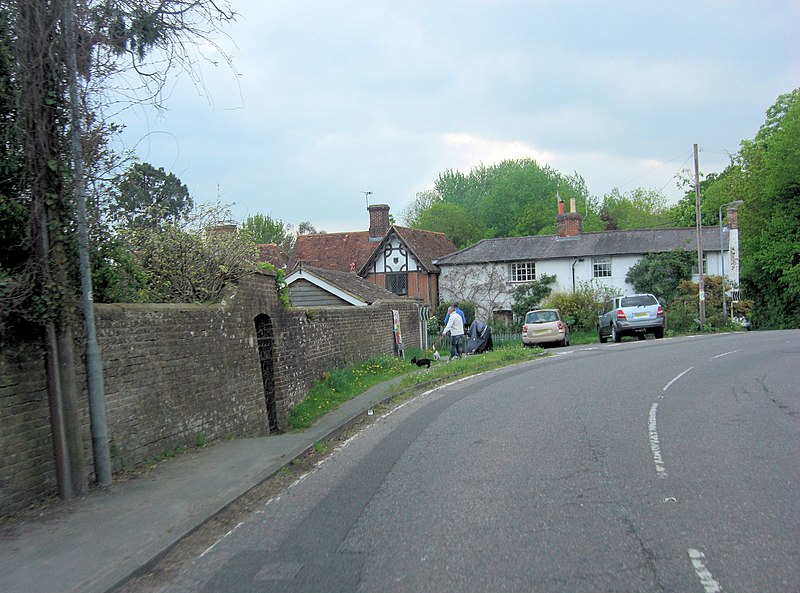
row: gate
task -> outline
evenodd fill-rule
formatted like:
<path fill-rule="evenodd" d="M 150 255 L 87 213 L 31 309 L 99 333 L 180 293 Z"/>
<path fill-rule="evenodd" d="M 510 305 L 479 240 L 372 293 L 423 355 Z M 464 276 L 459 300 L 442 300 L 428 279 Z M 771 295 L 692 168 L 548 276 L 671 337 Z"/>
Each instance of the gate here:
<path fill-rule="evenodd" d="M 256 333 L 260 364 L 265 396 L 268 421 L 269 433 L 278 433 L 278 428 L 276 405 L 274 375 L 273 354 L 273 327 L 271 317 L 262 313 L 255 318 Z"/>

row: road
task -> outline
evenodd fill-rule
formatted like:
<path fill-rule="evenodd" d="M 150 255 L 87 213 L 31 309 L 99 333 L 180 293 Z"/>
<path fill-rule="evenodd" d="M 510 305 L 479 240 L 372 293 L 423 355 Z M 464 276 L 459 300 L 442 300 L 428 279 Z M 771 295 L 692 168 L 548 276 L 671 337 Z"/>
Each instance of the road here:
<path fill-rule="evenodd" d="M 548 358 L 474 377 L 413 398 L 344 443 L 318 466 L 266 503 L 187 566 L 165 590 L 176 593 L 332 592 L 709 592 L 756 593 L 800 590 L 800 331 L 744 333 L 554 349 Z"/>

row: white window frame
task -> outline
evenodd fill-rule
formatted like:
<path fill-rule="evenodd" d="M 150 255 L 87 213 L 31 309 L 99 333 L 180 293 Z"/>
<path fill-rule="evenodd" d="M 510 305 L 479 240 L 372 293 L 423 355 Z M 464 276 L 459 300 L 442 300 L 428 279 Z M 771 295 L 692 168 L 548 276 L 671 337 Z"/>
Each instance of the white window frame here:
<path fill-rule="evenodd" d="M 702 261 L 704 276 L 710 276 L 708 266 L 708 254 L 705 250 L 703 253 Z M 697 266 L 697 258 L 696 253 L 693 260 L 691 274 L 694 276 L 698 276 L 699 274 Z"/>
<path fill-rule="evenodd" d="M 508 265 L 508 281 L 511 283 L 522 283 L 536 281 L 536 270 L 535 261 L 526 261 L 524 262 L 510 262 Z"/>
<path fill-rule="evenodd" d="M 608 257 L 606 258 L 592 258 L 592 268 L 593 278 L 612 278 L 612 258 Z"/>

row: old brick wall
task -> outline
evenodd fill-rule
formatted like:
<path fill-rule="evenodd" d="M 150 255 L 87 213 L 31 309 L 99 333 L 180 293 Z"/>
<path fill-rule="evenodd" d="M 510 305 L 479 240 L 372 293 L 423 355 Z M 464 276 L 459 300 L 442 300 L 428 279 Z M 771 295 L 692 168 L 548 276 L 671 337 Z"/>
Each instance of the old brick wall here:
<path fill-rule="evenodd" d="M 233 436 L 252 436 L 268 434 L 266 405 L 254 319 L 261 314 L 269 316 L 274 331 L 273 362 L 278 428 L 284 430 L 291 406 L 302 399 L 324 371 L 350 364 L 377 354 L 394 352 L 391 309 L 401 310 L 401 325 L 405 346 L 418 345 L 416 304 L 408 299 L 381 303 L 368 307 L 340 307 L 284 310 L 277 298 L 274 275 L 259 272 L 242 280 L 218 305 L 96 305 L 96 323 L 104 369 L 108 427 L 114 472 L 137 467 L 170 449 Z M 0 517 L 56 492 L 56 485 L 43 350 L 39 344 L 19 344 L 0 353 L 0 484 Z M 80 396 L 88 470 L 92 467 L 85 387 Z M 83 387 L 84 377 L 82 366 L 78 378 Z"/>
<path fill-rule="evenodd" d="M 22 342 L 13 348 L 4 348 L 0 354 L 0 516 L 12 511 L 21 509 L 55 491 L 57 487 L 45 370 L 45 357 L 40 345 Z"/>

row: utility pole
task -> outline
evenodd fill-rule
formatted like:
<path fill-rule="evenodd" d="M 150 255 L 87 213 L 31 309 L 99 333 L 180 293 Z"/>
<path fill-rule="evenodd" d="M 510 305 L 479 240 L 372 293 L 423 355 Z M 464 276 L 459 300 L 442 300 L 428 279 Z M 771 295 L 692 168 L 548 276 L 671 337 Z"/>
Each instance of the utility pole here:
<path fill-rule="evenodd" d="M 71 114 L 71 148 L 73 167 L 73 183 L 77 208 L 78 251 L 82 294 L 82 303 L 87 337 L 86 350 L 87 382 L 89 400 L 90 418 L 96 480 L 100 486 L 110 486 L 112 482 L 109 441 L 107 430 L 104 384 L 102 361 L 96 335 L 88 245 L 88 229 L 86 208 L 84 159 L 82 145 L 82 130 L 80 108 L 78 93 L 75 18 L 75 7 L 74 0 L 67 0 L 64 4 L 64 23 L 66 58 L 69 75 L 69 90 Z"/>
<path fill-rule="evenodd" d="M 695 142 L 694 147 L 695 194 L 697 249 L 698 264 L 699 304 L 699 309 L 700 331 L 703 332 L 705 325 L 705 285 L 704 278 L 702 237 L 700 191 L 699 180 L 698 146 Z"/>

